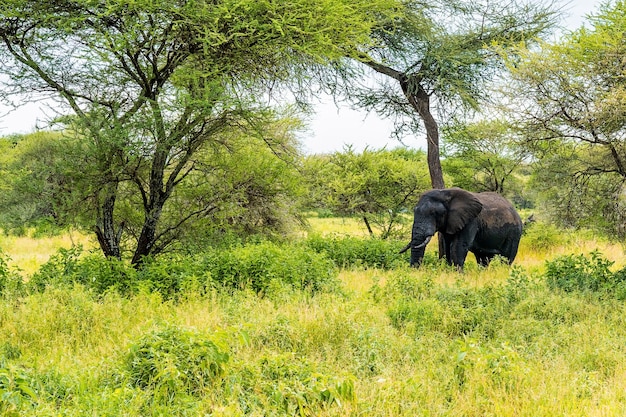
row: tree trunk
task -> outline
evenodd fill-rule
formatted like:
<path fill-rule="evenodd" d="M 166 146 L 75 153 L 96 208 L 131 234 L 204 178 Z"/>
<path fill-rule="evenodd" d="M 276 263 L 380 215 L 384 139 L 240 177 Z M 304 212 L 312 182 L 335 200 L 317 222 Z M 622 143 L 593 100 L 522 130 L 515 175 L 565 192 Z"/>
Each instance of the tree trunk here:
<path fill-rule="evenodd" d="M 417 112 L 423 121 L 427 136 L 427 155 L 432 187 L 435 189 L 440 189 L 445 188 L 440 160 L 439 141 L 439 132 L 437 123 L 432 114 L 430 108 L 430 96 L 424 89 L 420 83 L 421 79 L 417 74 L 410 75 L 374 61 L 367 54 L 356 58 L 361 62 L 378 72 L 398 80 L 405 96 L 411 105 Z"/>
<path fill-rule="evenodd" d="M 369 221 L 366 216 L 363 216 L 363 219 L 369 233 L 370 237 L 373 237 L 374 235 L 374 233 L 369 222 Z"/>
<path fill-rule="evenodd" d="M 430 107 L 430 97 L 418 82 L 410 83 L 406 81 L 401 81 L 401 86 L 404 93 L 412 107 L 417 111 L 423 122 L 426 131 L 427 141 L 427 158 L 431 180 L 431 184 L 434 189 L 441 189 L 445 188 L 443 175 L 440 158 L 438 125 L 431 112 Z"/>
<path fill-rule="evenodd" d="M 138 268 L 142 263 L 145 257 L 151 254 L 153 246 L 155 242 L 156 232 L 158 223 L 162 209 L 162 204 L 161 207 L 156 208 L 147 214 L 141 233 L 137 242 L 137 246 L 132 258 L 131 263 L 134 267 Z"/>
<path fill-rule="evenodd" d="M 445 186 L 440 158 L 438 125 L 431 112 L 430 105 L 430 97 L 421 85 L 419 76 L 415 75 L 412 76 L 382 64 L 376 62 L 367 56 L 360 56 L 359 60 L 376 71 L 398 80 L 405 96 L 411 105 L 417 112 L 423 121 L 427 136 L 427 158 L 431 180 L 432 189 L 443 189 Z M 444 257 L 444 237 L 442 233 L 438 233 L 439 245 L 439 257 Z"/>
<path fill-rule="evenodd" d="M 108 258 L 112 258 L 121 259 L 120 241 L 123 228 L 123 223 L 116 231 L 114 220 L 114 211 L 116 199 L 117 185 L 112 184 L 105 187 L 105 191 L 106 195 L 100 209 L 99 217 L 95 227 L 95 231 L 99 244 L 104 255 Z"/>

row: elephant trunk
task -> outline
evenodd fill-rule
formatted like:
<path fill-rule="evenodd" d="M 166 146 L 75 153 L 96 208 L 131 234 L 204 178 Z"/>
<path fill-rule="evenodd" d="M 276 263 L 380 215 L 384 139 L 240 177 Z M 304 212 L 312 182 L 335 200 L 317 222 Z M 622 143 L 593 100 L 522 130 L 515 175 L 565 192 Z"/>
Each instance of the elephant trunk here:
<path fill-rule="evenodd" d="M 418 267 L 420 266 L 424 256 L 425 249 L 425 245 L 421 247 L 415 247 L 411 248 L 410 266 L 413 267 Z"/>

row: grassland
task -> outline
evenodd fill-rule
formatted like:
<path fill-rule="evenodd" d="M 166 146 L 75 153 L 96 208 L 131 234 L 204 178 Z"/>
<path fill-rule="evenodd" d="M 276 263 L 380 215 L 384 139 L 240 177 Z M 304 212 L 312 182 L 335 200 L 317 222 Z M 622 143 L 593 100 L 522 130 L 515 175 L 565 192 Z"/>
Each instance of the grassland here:
<path fill-rule="evenodd" d="M 624 247 L 589 234 L 562 234 L 553 230 L 540 230 L 525 237 L 514 269 L 497 263 L 483 270 L 470 261 L 462 274 L 441 265 L 415 269 L 348 268 L 340 271 L 341 291 L 312 295 L 283 288 L 263 297 L 249 291 L 210 291 L 202 294 L 191 291 L 173 302 L 147 291 L 125 298 L 112 291 L 98 296 L 80 286 L 50 288 L 43 292 L 0 299 L 0 411 L 5 415 L 62 416 L 530 416 L 626 416 L 626 303 L 610 295 L 549 289 L 542 278 L 546 261 L 562 255 L 598 251 L 618 268 L 623 267 Z M 51 239 L 3 238 L 0 243 L 3 250 L 26 276 L 37 269 L 54 251 L 78 241 L 88 243 L 83 237 Z M 314 219 L 311 232 L 361 234 L 359 223 L 341 219 Z"/>

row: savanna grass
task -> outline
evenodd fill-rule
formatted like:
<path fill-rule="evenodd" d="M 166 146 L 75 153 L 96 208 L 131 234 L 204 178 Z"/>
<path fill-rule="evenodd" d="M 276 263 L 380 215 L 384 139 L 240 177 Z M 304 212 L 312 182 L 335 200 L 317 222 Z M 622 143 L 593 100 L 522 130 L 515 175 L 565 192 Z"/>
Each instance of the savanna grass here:
<path fill-rule="evenodd" d="M 439 262 L 432 247 L 422 268 L 414 269 L 401 262 L 385 269 L 360 260 L 338 271 L 339 290 L 310 291 L 293 284 L 303 280 L 287 279 L 288 285 L 271 285 L 262 292 L 252 285 L 229 287 L 196 285 L 208 268 L 200 261 L 192 265 L 154 264 L 150 276 L 158 285 L 139 285 L 133 291 L 101 290 L 81 280 L 51 282 L 34 292 L 11 293 L 0 298 L 0 410 L 4 415 L 63 416 L 158 416 L 292 416 L 419 416 L 620 416 L 626 414 L 626 318 L 626 306 L 616 297 L 599 296 L 586 288 L 567 290 L 549 284 L 546 262 L 563 255 L 599 249 L 596 273 L 622 255 L 620 246 L 598 238 L 558 233 L 547 245 L 523 243 L 513 268 L 499 261 L 481 269 L 470 259 L 463 274 Z M 258 248 L 229 255 L 240 260 L 230 268 L 252 271 L 245 276 L 263 283 L 271 268 L 259 260 Z M 607 267 L 612 275 L 621 269 L 618 262 Z M 296 263 L 315 262 L 315 258 L 294 258 Z M 175 288 L 176 298 L 162 288 Z M 180 278 L 187 272 L 197 280 Z M 49 276 L 62 269 L 48 269 Z"/>

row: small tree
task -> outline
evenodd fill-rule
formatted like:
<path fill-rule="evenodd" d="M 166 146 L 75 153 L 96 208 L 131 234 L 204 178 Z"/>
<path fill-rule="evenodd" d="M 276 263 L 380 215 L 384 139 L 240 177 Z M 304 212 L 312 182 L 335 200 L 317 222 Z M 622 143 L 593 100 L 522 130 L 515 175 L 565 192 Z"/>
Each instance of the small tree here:
<path fill-rule="evenodd" d="M 229 144 L 228 148 L 221 146 L 208 147 L 196 153 L 194 164 L 185 181 L 176 188 L 162 214 L 160 224 L 163 235 L 158 235 L 156 241 L 162 246 L 154 248 L 155 254 L 169 249 L 196 248 L 209 244 L 218 244 L 217 239 L 221 236 L 231 236 L 240 240 L 252 235 L 283 237 L 303 223 L 300 213 L 302 190 L 302 181 L 298 169 L 301 157 L 296 148 L 295 130 L 300 122 L 290 119 L 284 119 L 266 127 L 266 137 L 273 137 L 273 150 L 263 144 L 262 138 L 234 133 L 220 135 L 220 141 Z M 80 154 L 81 141 L 72 141 L 60 132 L 39 132 L 27 135 L 0 139 L 0 145 L 6 149 L 0 157 L 1 178 L 0 185 L 4 191 L 0 197 L 1 227 L 18 229 L 26 225 L 36 225 L 43 220 L 49 220 L 62 227 L 70 224 L 79 227 L 88 227 L 92 219 L 89 206 L 75 196 L 73 190 L 83 184 L 77 172 L 70 169 L 74 156 Z M 141 196 L 136 193 L 134 187 L 123 185 L 118 190 L 117 214 L 125 220 L 126 239 L 135 239 L 141 233 L 143 222 Z"/>
<path fill-rule="evenodd" d="M 403 231 L 403 225 L 413 218 L 403 215 L 411 210 L 421 193 L 430 188 L 424 152 L 401 149 L 390 150 L 365 150 L 359 154 L 349 147 L 342 152 L 337 152 L 329 156 L 310 157 L 308 165 L 321 165 L 314 162 L 321 158 L 326 164 L 324 169 L 309 173 L 310 181 L 314 181 L 314 187 L 325 191 L 313 191 L 313 195 L 323 195 L 325 206 L 340 215 L 352 216 L 356 215 L 361 216 L 370 235 L 386 239 Z"/>
<path fill-rule="evenodd" d="M 448 126 L 444 131 L 445 144 L 443 153 L 444 157 L 443 165 L 454 180 L 454 184 L 459 187 L 478 191 L 493 191 L 503 194 L 510 194 L 509 184 L 515 181 L 514 171 L 525 161 L 529 160 L 530 152 L 520 145 L 520 138 L 507 122 L 495 120 L 477 122 L 472 124 Z M 513 183 L 510 188 L 514 188 Z"/>
<path fill-rule="evenodd" d="M 0 157 L 0 190 L 0 221 L 5 230 L 23 231 L 24 227 L 36 225 L 42 222 L 51 222 L 58 226 L 66 225 L 67 213 L 66 206 L 72 195 L 73 181 L 72 177 L 68 172 L 64 155 L 68 154 L 69 149 L 60 132 L 46 132 L 42 131 L 26 135 L 14 135 L 0 139 L 1 152 Z"/>

